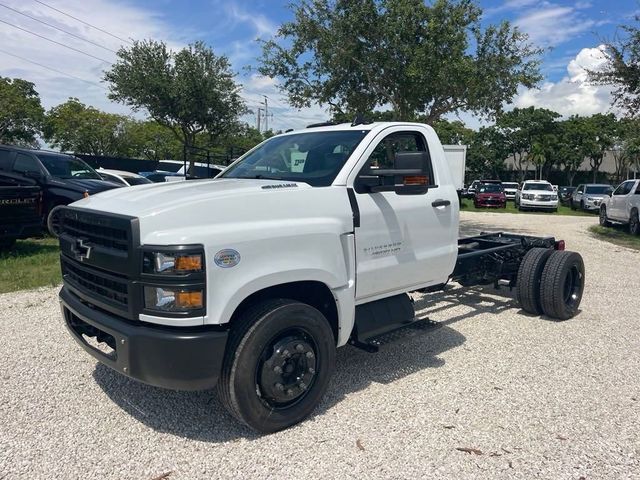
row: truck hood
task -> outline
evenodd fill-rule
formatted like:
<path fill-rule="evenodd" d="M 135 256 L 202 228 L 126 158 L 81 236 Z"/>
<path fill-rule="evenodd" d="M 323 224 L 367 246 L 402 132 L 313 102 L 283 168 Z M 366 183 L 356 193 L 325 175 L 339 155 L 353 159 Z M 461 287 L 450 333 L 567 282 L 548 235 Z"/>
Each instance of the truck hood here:
<path fill-rule="evenodd" d="M 138 186 L 134 189 L 117 189 L 106 191 L 74 203 L 73 207 L 80 207 L 139 217 L 153 216 L 174 211 L 197 206 L 204 206 L 209 210 L 217 210 L 222 206 L 219 202 L 224 199 L 226 203 L 231 200 L 239 201 L 241 197 L 245 202 L 257 195 L 264 197 L 277 190 L 304 190 L 312 188 L 308 184 L 295 182 L 253 179 L 222 179 L 218 180 L 195 180 L 183 182 L 165 182 Z"/>

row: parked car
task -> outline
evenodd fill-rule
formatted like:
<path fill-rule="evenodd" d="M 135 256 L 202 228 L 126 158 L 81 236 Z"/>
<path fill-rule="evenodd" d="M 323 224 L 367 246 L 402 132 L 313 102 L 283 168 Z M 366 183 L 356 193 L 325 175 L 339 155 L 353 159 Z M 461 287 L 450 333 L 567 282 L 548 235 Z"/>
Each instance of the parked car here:
<path fill-rule="evenodd" d="M 516 194 L 515 204 L 521 212 L 526 209 L 536 209 L 557 211 L 558 207 L 558 194 L 553 190 L 553 186 L 547 181 L 541 180 L 526 180 Z"/>
<path fill-rule="evenodd" d="M 612 193 L 609 197 L 606 197 L 602 200 L 599 211 L 600 217 L 600 225 L 605 226 L 610 226 L 611 222 L 629 225 L 629 232 L 634 235 L 640 235 L 640 222 L 639 218 L 640 204 L 640 179 L 638 180 L 628 180 L 620 184 Z"/>
<path fill-rule="evenodd" d="M 574 210 L 578 209 L 586 211 L 599 211 L 600 205 L 603 199 L 609 196 L 613 189 L 609 184 L 580 184 L 572 194 L 570 202 L 570 206 Z"/>
<path fill-rule="evenodd" d="M 97 171 L 103 179 L 124 187 L 148 184 L 154 183 L 150 179 L 138 174 L 126 171 L 99 168 Z"/>
<path fill-rule="evenodd" d="M 570 204 L 572 193 L 575 191 L 576 187 L 570 186 L 560 186 L 558 192 L 559 200 L 561 204 L 568 205 Z"/>
<path fill-rule="evenodd" d="M 154 170 L 156 171 L 151 171 L 139 172 L 139 174 L 154 183 L 160 183 L 172 181 L 184 181 L 185 179 L 184 175 L 178 173 L 166 171 Z"/>
<path fill-rule="evenodd" d="M 474 180 L 468 188 L 467 191 L 467 198 L 474 198 L 477 190 L 480 185 L 483 184 L 488 183 L 499 184 L 502 182 L 499 180 Z"/>
<path fill-rule="evenodd" d="M 90 195 L 120 187 L 116 184 L 106 181 L 91 167 L 82 160 L 74 156 L 62 153 L 22 148 L 13 146 L 0 145 L 0 171 L 10 172 L 27 177 L 34 180 L 42 190 L 43 198 L 42 217 L 45 226 L 49 216 L 55 207 L 69 204 Z"/>
<path fill-rule="evenodd" d="M 41 189 L 34 180 L 7 172 L 0 172 L 0 250 L 11 248 L 17 239 L 40 235 L 42 231 L 42 196 Z"/>
<path fill-rule="evenodd" d="M 506 204 L 507 198 L 502 185 L 493 183 L 483 183 L 478 186 L 474 198 L 474 205 L 476 208 L 483 207 L 487 207 L 506 208 Z"/>
<path fill-rule="evenodd" d="M 516 182 L 502 182 L 502 186 L 507 200 L 515 200 L 517 189 L 518 191 L 519 184 Z"/>

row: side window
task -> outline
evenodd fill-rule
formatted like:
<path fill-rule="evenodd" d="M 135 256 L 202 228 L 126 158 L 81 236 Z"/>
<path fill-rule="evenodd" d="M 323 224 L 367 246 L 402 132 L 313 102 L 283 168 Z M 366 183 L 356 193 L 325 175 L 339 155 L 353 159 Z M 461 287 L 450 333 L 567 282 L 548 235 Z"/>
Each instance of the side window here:
<path fill-rule="evenodd" d="M 42 171 L 39 164 L 33 157 L 20 153 L 18 153 L 14 165 L 13 170 L 19 173 L 32 172 L 41 173 Z"/>
<path fill-rule="evenodd" d="M 390 169 L 394 168 L 395 153 L 406 152 L 427 152 L 426 145 L 424 138 L 419 133 L 413 132 L 397 132 L 385 137 L 375 148 L 371 154 L 365 168 L 373 170 L 377 168 L 382 169 Z"/>
<path fill-rule="evenodd" d="M 636 195 L 640 195 L 640 182 L 638 182 L 636 187 L 635 192 Z"/>
<path fill-rule="evenodd" d="M 1 149 L 0 147 L 0 170 L 2 170 L 9 171 L 11 166 L 12 154 L 13 153 L 9 150 Z"/>
<path fill-rule="evenodd" d="M 613 195 L 625 195 L 625 190 L 627 182 L 625 182 L 621 184 L 614 190 Z"/>
<path fill-rule="evenodd" d="M 625 195 L 629 194 L 632 190 L 635 182 L 631 181 L 628 181 L 623 184 L 624 188 L 624 192 L 623 195 Z"/>
<path fill-rule="evenodd" d="M 579 185 L 576 190 L 576 193 L 583 193 L 583 185 Z"/>

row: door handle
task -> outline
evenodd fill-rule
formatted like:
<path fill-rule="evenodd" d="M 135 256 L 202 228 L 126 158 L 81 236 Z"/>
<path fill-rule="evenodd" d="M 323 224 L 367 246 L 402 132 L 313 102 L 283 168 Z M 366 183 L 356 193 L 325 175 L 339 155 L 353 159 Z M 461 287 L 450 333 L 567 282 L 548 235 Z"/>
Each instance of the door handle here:
<path fill-rule="evenodd" d="M 444 206 L 448 206 L 452 203 L 448 200 L 439 199 L 432 202 L 432 207 L 436 208 L 439 207 Z"/>

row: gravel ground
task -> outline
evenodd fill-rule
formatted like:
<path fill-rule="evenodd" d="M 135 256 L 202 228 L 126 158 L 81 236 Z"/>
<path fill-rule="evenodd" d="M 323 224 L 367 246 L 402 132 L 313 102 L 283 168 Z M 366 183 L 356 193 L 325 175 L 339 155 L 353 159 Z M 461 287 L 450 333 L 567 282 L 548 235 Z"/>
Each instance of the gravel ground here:
<path fill-rule="evenodd" d="M 169 479 L 221 478 L 493 478 L 614 479 L 640 478 L 640 327 L 638 320 L 639 253 L 592 238 L 585 231 L 595 218 L 474 213 L 463 213 L 463 234 L 495 228 L 565 237 L 569 248 L 583 253 L 588 278 L 580 315 L 570 321 L 558 323 L 521 313 L 508 290 L 475 289 L 463 295 L 454 290 L 415 299 L 419 308 L 444 326 L 422 337 L 370 354 L 348 347 L 339 350 L 337 371 L 326 398 L 311 419 L 287 431 L 260 437 L 233 421 L 223 410 L 213 392 L 185 393 L 162 390 L 133 382 L 100 365 L 80 349 L 63 328 L 56 300 L 57 288 L 0 295 L 0 379 L 0 478 L 151 479 L 170 472 Z M 476 448 L 478 453 L 465 453 L 458 448 Z"/>

